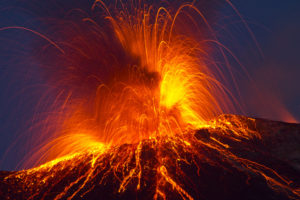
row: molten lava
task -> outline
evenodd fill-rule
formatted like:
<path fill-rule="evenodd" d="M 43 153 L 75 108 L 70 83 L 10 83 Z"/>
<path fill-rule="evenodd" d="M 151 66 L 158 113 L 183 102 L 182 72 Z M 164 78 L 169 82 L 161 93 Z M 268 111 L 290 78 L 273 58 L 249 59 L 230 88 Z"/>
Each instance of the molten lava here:
<path fill-rule="evenodd" d="M 221 199 L 256 199 L 260 198 L 267 199 L 299 199 L 299 178 L 300 172 L 295 170 L 289 165 L 287 153 L 297 152 L 299 143 L 292 145 L 291 140 L 299 140 L 300 124 L 287 124 L 232 115 L 223 115 L 211 121 L 212 127 L 202 129 L 175 136 L 160 136 L 143 140 L 137 143 L 120 145 L 108 148 L 100 145 L 92 150 L 83 151 L 56 159 L 38 167 L 22 171 L 0 174 L 0 197 L 8 199 Z M 288 146 L 289 151 L 279 155 L 283 146 Z M 290 137 L 285 137 L 288 132 Z"/>
<path fill-rule="evenodd" d="M 61 180 L 71 171 L 78 172 L 79 176 L 70 180 L 69 184 L 52 197 L 56 199 L 69 199 L 83 197 L 99 184 L 110 184 L 109 180 L 117 182 L 118 186 L 116 193 L 122 194 L 134 187 L 136 191 L 143 190 L 150 182 L 153 190 L 147 198 L 160 199 L 168 199 L 171 190 L 183 199 L 197 199 L 199 194 L 193 190 L 198 187 L 196 182 L 190 181 L 190 187 L 186 187 L 190 179 L 187 170 L 197 171 L 197 176 L 201 177 L 201 164 L 205 162 L 229 169 L 240 169 L 245 174 L 256 174 L 263 178 L 271 188 L 286 192 L 290 196 L 295 198 L 300 197 L 299 189 L 291 186 L 289 180 L 267 166 L 233 151 L 231 145 L 242 144 L 249 148 L 248 142 L 261 139 L 262 135 L 254 129 L 249 128 L 248 124 L 256 120 L 248 118 L 246 123 L 233 115 L 229 120 L 225 117 L 216 118 L 219 114 L 232 112 L 239 107 L 237 101 L 226 87 L 225 70 L 220 66 L 212 61 L 206 48 L 208 43 L 218 43 L 208 22 L 203 14 L 191 3 L 182 4 L 176 11 L 163 7 L 149 6 L 144 3 L 119 4 L 110 7 L 100 0 L 95 1 L 92 10 L 102 9 L 103 25 L 90 18 L 84 18 L 80 23 L 89 24 L 90 30 L 79 30 L 78 35 L 69 36 L 67 41 L 58 41 L 56 45 L 65 52 L 58 57 L 68 62 L 59 69 L 64 78 L 60 77 L 55 86 L 63 89 L 58 100 L 64 91 L 68 91 L 57 113 L 64 113 L 47 119 L 54 120 L 58 127 L 41 149 L 31 157 L 37 163 L 48 162 L 40 166 L 7 176 L 5 180 L 19 179 L 28 184 L 23 190 L 36 190 L 27 198 L 46 198 L 39 193 L 45 186 L 49 188 L 54 187 L 54 174 L 60 174 Z M 213 39 L 200 41 L 185 34 L 183 23 L 188 17 L 192 23 L 195 15 L 204 22 Z M 88 65 L 96 60 L 96 67 Z M 196 24 L 191 29 L 198 28 Z M 81 87 L 82 91 L 76 89 Z"/>

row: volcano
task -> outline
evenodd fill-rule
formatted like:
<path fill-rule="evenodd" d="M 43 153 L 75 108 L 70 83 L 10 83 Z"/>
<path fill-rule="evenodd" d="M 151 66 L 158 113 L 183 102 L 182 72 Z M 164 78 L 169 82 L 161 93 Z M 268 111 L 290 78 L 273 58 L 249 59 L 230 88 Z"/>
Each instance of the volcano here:
<path fill-rule="evenodd" d="M 0 199 L 250 199 L 299 199 L 300 195 L 300 148 L 300 124 L 294 124 L 260 119 L 256 119 L 234 115 L 222 115 L 211 121 L 217 126 L 188 132 L 180 136 L 160 137 L 145 139 L 137 143 L 109 147 L 104 152 L 103 148 L 91 150 L 87 152 L 69 155 L 49 162 L 35 168 L 19 171 L 7 172 L 3 170 L 0 174 Z M 253 135 L 253 137 L 246 137 L 247 133 Z"/>
<path fill-rule="evenodd" d="M 20 171 L 0 173 L 0 199 L 169 199 L 252 199 L 300 199 L 300 148 L 300 125 L 227 114 L 232 113 L 246 115 L 242 106 L 238 79 L 234 76 L 240 72 L 231 66 L 232 62 L 238 64 L 242 73 L 250 79 L 246 70 L 232 51 L 219 41 L 219 29 L 214 20 L 202 11 L 207 9 L 203 4 L 187 1 L 177 3 L 138 1 L 109 1 L 95 0 L 88 12 L 75 8 L 66 13 L 65 19 L 58 16 L 52 20 L 44 19 L 43 30 L 38 31 L 25 27 L 15 26 L 2 28 L 0 31 L 27 31 L 44 41 L 33 44 L 34 53 L 24 60 L 24 64 L 35 63 L 49 90 L 43 94 L 36 109 L 38 112 L 31 122 L 30 135 L 25 139 L 30 141 L 30 150 L 23 161 L 30 166 Z M 226 1 L 241 21 L 245 21 L 234 6 Z M 245 28 L 253 35 L 248 25 L 244 23 Z"/>

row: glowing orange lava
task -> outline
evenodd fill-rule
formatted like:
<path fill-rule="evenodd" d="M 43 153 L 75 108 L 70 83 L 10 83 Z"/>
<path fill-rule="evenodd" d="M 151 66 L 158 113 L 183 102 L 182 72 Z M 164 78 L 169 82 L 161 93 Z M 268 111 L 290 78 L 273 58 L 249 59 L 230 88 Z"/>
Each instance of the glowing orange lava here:
<path fill-rule="evenodd" d="M 111 155 L 110 170 L 120 182 L 118 192 L 122 194 L 133 180 L 137 181 L 136 190 L 146 186 L 140 183 L 144 168 L 140 161 L 142 145 L 147 144 L 154 149 L 158 149 L 155 157 L 157 164 L 154 170 L 156 174 L 156 182 L 154 199 L 166 199 L 165 188 L 170 186 L 184 199 L 194 199 L 171 174 L 169 159 L 160 149 L 160 145 L 169 145 L 173 156 L 172 160 L 176 160 L 175 168 L 180 172 L 179 162 L 196 163 L 196 159 L 203 159 L 197 149 L 201 147 L 215 151 L 224 156 L 224 160 L 233 160 L 244 167 L 264 176 L 267 182 L 290 191 L 295 195 L 300 196 L 299 191 L 289 188 L 287 181 L 271 169 L 247 159 L 241 158 L 229 151 L 230 145 L 216 136 L 210 136 L 208 142 L 197 140 L 192 134 L 197 129 L 219 130 L 222 136 L 231 140 L 244 142 L 254 138 L 260 139 L 261 135 L 255 131 L 251 130 L 238 119 L 214 118 L 223 113 L 233 112 L 239 106 L 223 82 L 222 66 L 216 64 L 208 65 L 206 61 L 210 59 L 203 41 L 185 35 L 183 29 L 177 21 L 183 15 L 192 19 L 196 15 L 206 24 L 206 28 L 210 31 L 210 26 L 201 12 L 191 3 L 182 4 L 176 11 L 163 7 L 157 7 L 139 3 L 123 4 L 121 0 L 118 5 L 112 8 L 107 6 L 103 1 L 97 0 L 91 9 L 100 9 L 105 12 L 103 19 L 107 21 L 111 31 L 104 29 L 93 20 L 85 17 L 82 22 L 92 24 L 91 32 L 103 40 L 114 38 L 113 44 L 118 43 L 129 60 L 135 60 L 135 62 L 123 62 L 125 59 L 119 61 L 119 57 L 101 47 L 98 56 L 102 58 L 104 63 L 109 63 L 104 70 L 99 65 L 99 70 L 110 71 L 104 77 L 85 77 L 98 80 L 94 93 L 86 96 L 72 97 L 71 92 L 62 105 L 63 114 L 56 118 L 63 118 L 62 122 L 53 137 L 36 153 L 40 158 L 37 163 L 49 162 L 36 168 L 27 170 L 25 174 L 30 175 L 52 170 L 53 166 L 60 166 L 63 170 L 66 160 L 88 156 L 90 167 L 84 174 L 55 198 L 60 200 L 75 184 L 81 184 L 68 199 L 71 199 L 84 188 L 88 186 L 88 182 L 105 168 L 99 170 L 96 165 L 105 161 L 107 155 Z M 74 47 L 84 58 L 94 57 L 83 50 L 86 46 L 81 50 L 83 38 L 73 37 L 68 45 Z M 185 158 L 179 149 L 196 156 L 190 160 Z M 66 74 L 66 78 L 57 83 L 58 87 L 63 83 L 71 81 L 73 77 Z M 124 144 L 132 144 L 124 153 L 119 149 Z M 46 175 L 37 185 L 46 183 L 51 177 Z M 69 68 L 73 70 L 74 66 L 70 64 Z M 104 180 L 108 172 L 102 175 Z M 119 68 L 116 63 L 123 66 Z"/>

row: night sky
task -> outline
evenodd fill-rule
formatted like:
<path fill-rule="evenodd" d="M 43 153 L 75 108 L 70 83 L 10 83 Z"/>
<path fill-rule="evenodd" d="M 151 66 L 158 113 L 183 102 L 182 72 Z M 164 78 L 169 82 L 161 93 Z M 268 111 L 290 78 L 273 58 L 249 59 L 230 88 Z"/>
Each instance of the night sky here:
<path fill-rule="evenodd" d="M 234 40 L 228 39 L 227 35 L 220 37 L 221 41 L 235 53 L 247 70 L 252 80 L 250 81 L 243 76 L 237 78 L 241 93 L 241 101 L 245 108 L 245 114 L 252 117 L 258 117 L 291 122 L 300 121 L 300 21 L 300 0 L 231 0 L 248 23 L 258 42 L 259 49 L 255 44 L 250 35 L 245 29 L 242 22 L 236 17 L 230 18 L 235 13 L 226 5 L 218 7 L 219 23 L 225 22 Z M 30 32 L 13 30 L 2 30 L 0 34 L 0 87 L 1 91 L 0 98 L 0 170 L 8 170 L 19 169 L 18 165 L 30 147 L 30 131 L 34 123 L 35 113 L 43 111 L 43 106 L 39 106 L 39 111 L 35 109 L 43 97 L 51 103 L 51 93 L 44 94 L 48 88 L 45 81 L 41 76 L 38 67 L 31 61 L 23 58 L 29 57 L 35 50 L 31 45 L 36 36 Z M 46 10 L 56 9 L 60 6 L 50 4 L 57 1 L 48 1 L 41 10 L 40 7 L 41 3 L 35 5 L 34 1 L 21 1 L 1 0 L 0 5 L 0 28 L 11 26 L 18 26 L 29 27 L 36 30 L 42 30 L 42 26 L 36 18 L 42 13 L 43 17 L 48 16 Z M 57 18 L 61 17 L 63 12 L 72 8 L 80 8 L 88 10 L 92 1 L 86 1 L 82 3 L 67 0 L 70 6 L 57 11 Z M 230 19 L 226 21 L 222 16 L 226 16 Z M 260 47 L 263 55 L 258 52 Z M 48 103 L 44 101 L 46 108 Z"/>

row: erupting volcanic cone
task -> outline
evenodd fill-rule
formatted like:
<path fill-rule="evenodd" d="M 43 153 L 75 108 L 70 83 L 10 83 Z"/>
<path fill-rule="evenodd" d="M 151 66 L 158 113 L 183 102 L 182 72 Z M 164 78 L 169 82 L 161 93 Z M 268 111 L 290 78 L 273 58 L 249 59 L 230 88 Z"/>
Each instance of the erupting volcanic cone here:
<path fill-rule="evenodd" d="M 300 134 L 300 124 L 291 124 L 231 115 L 222 115 L 212 122 L 224 128 L 206 128 L 178 137 L 164 137 L 144 140 L 135 144 L 125 144 L 113 147 L 105 151 L 97 150 L 65 157 L 45 164 L 36 168 L 15 172 L 1 172 L 0 186 L 1 190 L 0 197 L 4 199 L 252 199 L 296 199 L 300 197 L 299 189 L 300 183 L 299 156 Z M 243 135 L 256 133 L 250 138 L 244 138 L 232 133 Z M 243 130 L 239 129 L 242 124 Z"/>
<path fill-rule="evenodd" d="M 36 124 L 42 126 L 33 137 L 37 144 L 32 145 L 32 154 L 28 156 L 29 169 L 15 172 L 0 172 L 0 199 L 190 199 L 300 199 L 299 164 L 300 125 L 254 119 L 236 115 L 227 115 L 223 113 L 243 113 L 238 100 L 234 94 L 239 92 L 229 60 L 233 59 L 239 62 L 231 51 L 219 42 L 215 32 L 207 18 L 194 2 L 173 5 L 166 3 L 148 5 L 143 1 L 131 1 L 127 5 L 123 1 L 107 4 L 100 0 L 96 0 L 91 9 L 98 12 L 94 17 L 83 16 L 84 12 L 79 11 L 79 16 L 69 12 L 71 17 L 65 20 L 48 22 L 49 29 L 46 35 L 24 27 L 8 27 L 0 30 L 18 29 L 31 32 L 46 41 L 48 45 L 42 46 L 32 60 L 37 61 L 44 78 L 56 95 L 53 102 L 49 107 L 49 113 Z M 239 16 L 238 12 L 230 2 L 226 1 Z"/>

